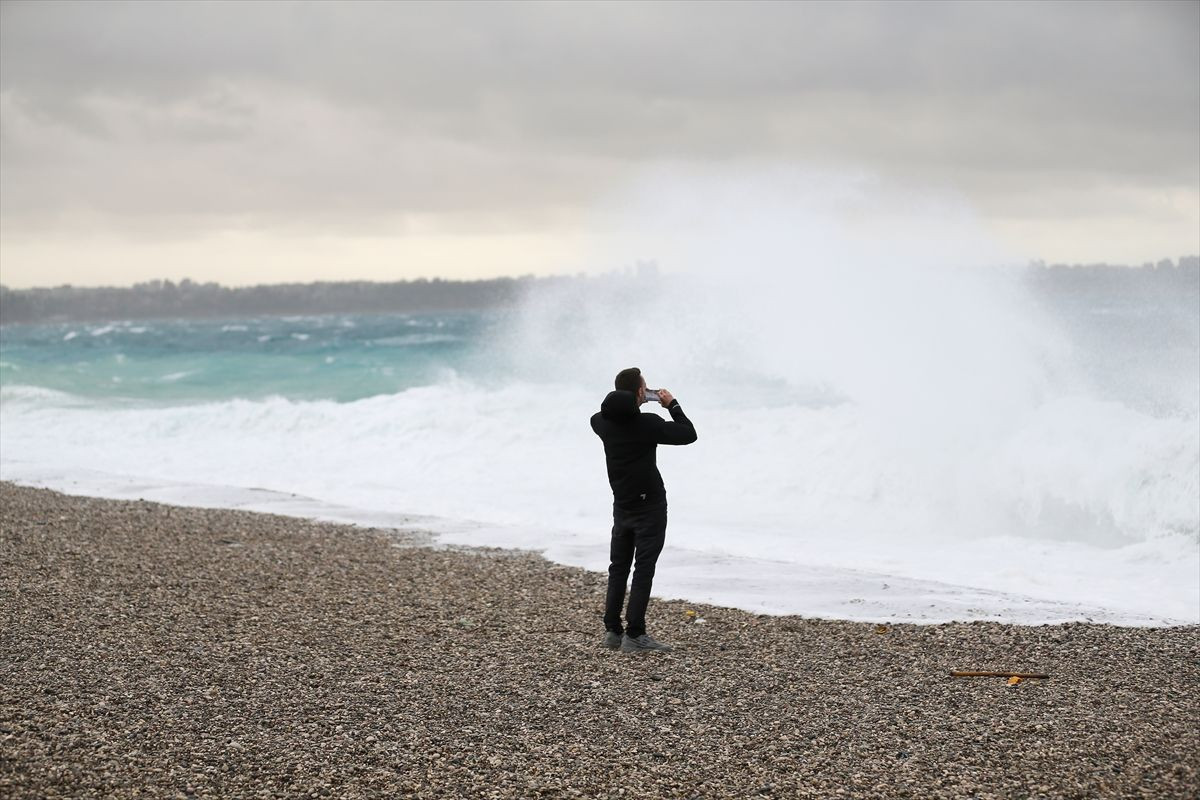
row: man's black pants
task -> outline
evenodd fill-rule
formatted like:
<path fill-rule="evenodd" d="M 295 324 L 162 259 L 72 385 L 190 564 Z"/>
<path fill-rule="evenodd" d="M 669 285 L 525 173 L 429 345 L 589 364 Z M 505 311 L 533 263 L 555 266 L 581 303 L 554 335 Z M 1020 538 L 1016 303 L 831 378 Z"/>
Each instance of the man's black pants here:
<path fill-rule="evenodd" d="M 626 582 L 633 565 L 633 578 L 629 596 L 624 632 L 632 638 L 645 634 L 645 614 L 650 595 L 657 560 L 664 546 L 667 521 L 667 505 L 665 500 L 662 504 L 632 511 L 614 508 L 614 520 L 610 549 L 610 564 L 604 621 L 607 631 L 623 632 L 621 617 L 626 591 Z"/>

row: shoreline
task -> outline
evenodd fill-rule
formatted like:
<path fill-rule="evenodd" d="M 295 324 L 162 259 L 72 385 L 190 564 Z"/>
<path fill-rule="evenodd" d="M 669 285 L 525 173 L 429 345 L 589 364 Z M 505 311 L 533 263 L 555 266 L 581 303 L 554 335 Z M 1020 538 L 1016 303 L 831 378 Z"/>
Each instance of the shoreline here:
<path fill-rule="evenodd" d="M 433 547 L 419 533 L 354 527 L 258 513 L 70 496 L 0 481 L 0 793 L 14 797 L 129 795 L 241 796 L 272 795 L 448 797 L 827 797 L 1191 797 L 1200 792 L 1200 627 L 1137 628 L 1081 623 L 1025 626 L 990 622 L 892 625 L 769 616 L 689 602 L 652 600 L 648 617 L 650 633 L 678 647 L 668 655 L 625 655 L 600 648 L 604 575 L 551 563 L 529 552 Z M 954 669 L 1020 670 L 1051 675 L 1011 686 L 1002 678 L 950 678 Z"/>
<path fill-rule="evenodd" d="M 1104 606 L 1082 600 L 1050 599 L 1025 593 L 875 570 L 728 555 L 695 549 L 677 541 L 668 548 L 669 562 L 656 578 L 656 596 L 737 609 L 753 614 L 812 617 L 867 623 L 923 625 L 979 621 L 1035 626 L 1079 622 L 1130 627 L 1183 627 L 1200 625 L 1200 605 L 1193 619 Z M 607 542 L 601 540 L 554 542 L 552 532 L 472 521 L 341 506 L 287 491 L 201 484 L 173 484 L 96 472 L 69 478 L 34 473 L 8 482 L 24 487 L 46 489 L 70 495 L 125 501 L 143 500 L 181 507 L 275 514 L 302 520 L 375 529 L 427 530 L 433 545 L 533 553 L 553 564 L 603 573 L 607 563 Z"/>

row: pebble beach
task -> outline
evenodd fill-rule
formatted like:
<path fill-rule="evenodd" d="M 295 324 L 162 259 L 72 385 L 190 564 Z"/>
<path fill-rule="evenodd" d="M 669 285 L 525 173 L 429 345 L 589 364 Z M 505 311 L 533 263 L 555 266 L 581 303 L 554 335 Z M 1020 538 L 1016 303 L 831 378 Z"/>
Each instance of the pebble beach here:
<path fill-rule="evenodd" d="M 677 648 L 668 654 L 623 654 L 601 648 L 604 574 L 554 565 L 532 553 L 442 547 L 421 531 L 374 530 L 255 513 L 86 498 L 0 483 L 0 797 L 12 798 L 95 797 L 732 798 L 760 797 L 967 798 L 1193 798 L 1200 795 L 1200 628 L 1119 628 L 1081 623 L 1024 627 L 987 622 L 888 626 L 792 617 L 768 617 L 681 601 L 651 601 L 649 633 Z M 958 678 L 953 670 L 1045 673 L 1049 679 Z M 658 569 L 671 570 L 670 539 Z"/>

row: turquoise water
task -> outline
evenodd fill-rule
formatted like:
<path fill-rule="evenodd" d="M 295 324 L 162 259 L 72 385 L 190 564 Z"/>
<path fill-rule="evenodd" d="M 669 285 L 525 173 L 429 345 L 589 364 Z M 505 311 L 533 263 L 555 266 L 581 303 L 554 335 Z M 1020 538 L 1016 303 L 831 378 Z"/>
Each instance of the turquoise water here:
<path fill-rule="evenodd" d="M 375 315 L 366 314 L 224 320 L 178 320 L 7 326 L 0 330 L 0 384 L 32 386 L 64 392 L 77 397 L 170 403 L 278 396 L 294 400 L 330 400 L 346 402 L 440 382 L 463 373 L 482 378 L 488 370 L 480 345 L 488 340 L 501 318 L 496 312 Z"/>

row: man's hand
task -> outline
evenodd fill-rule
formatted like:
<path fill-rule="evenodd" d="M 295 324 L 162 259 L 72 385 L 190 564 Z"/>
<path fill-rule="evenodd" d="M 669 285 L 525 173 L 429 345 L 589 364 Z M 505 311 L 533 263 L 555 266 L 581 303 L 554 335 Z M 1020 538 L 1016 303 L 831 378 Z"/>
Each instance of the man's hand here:
<path fill-rule="evenodd" d="M 667 389 L 663 388 L 664 389 L 658 389 L 659 400 L 662 406 L 666 408 L 670 406 L 674 399 L 673 395 Z"/>

